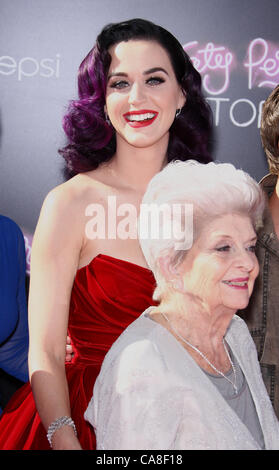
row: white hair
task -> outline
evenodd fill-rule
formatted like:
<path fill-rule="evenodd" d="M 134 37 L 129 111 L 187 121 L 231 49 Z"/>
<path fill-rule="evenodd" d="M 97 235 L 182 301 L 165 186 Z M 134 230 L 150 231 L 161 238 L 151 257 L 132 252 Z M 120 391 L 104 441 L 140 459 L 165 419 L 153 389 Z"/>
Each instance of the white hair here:
<path fill-rule="evenodd" d="M 184 162 L 180 161 L 171 162 L 161 171 L 154 176 L 148 186 L 142 201 L 139 222 L 139 239 L 142 250 L 148 264 L 154 275 L 157 282 L 157 288 L 154 294 L 154 299 L 159 300 L 163 288 L 162 281 L 163 281 L 158 264 L 159 257 L 168 255 L 173 265 L 178 265 L 185 257 L 188 250 L 208 220 L 231 213 L 238 213 L 249 216 L 256 231 L 261 225 L 266 202 L 265 195 L 255 180 L 245 172 L 227 163 L 214 163 L 202 164 L 193 160 L 189 160 Z M 193 208 L 192 226 L 188 211 L 183 214 L 180 210 L 179 217 L 173 211 L 169 211 L 166 217 L 156 218 L 153 210 L 153 220 L 160 228 L 158 237 L 143 236 L 143 215 L 147 207 L 173 207 L 178 204 Z M 177 239 L 173 234 L 173 230 L 166 231 L 172 236 L 166 237 L 162 235 L 167 226 L 180 222 L 181 231 L 184 235 L 184 247 L 177 249 Z"/>

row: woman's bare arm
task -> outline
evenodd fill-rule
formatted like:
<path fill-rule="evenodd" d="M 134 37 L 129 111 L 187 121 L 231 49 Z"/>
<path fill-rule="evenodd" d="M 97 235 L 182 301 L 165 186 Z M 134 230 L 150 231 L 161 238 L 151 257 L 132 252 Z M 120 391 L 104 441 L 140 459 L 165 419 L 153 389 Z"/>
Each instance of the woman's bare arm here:
<path fill-rule="evenodd" d="M 51 423 L 58 418 L 71 415 L 70 409 L 68 387 L 65 372 L 65 354 L 69 307 L 72 285 L 78 265 L 80 253 L 83 241 L 83 230 L 80 211 L 70 190 L 62 185 L 49 193 L 43 205 L 36 230 L 32 246 L 29 306 L 29 320 L 30 338 L 29 361 L 30 380 L 37 408 L 46 431 Z M 80 444 L 75 436 L 73 428 L 69 426 L 64 426 L 53 434 L 53 449 L 80 449 Z"/>

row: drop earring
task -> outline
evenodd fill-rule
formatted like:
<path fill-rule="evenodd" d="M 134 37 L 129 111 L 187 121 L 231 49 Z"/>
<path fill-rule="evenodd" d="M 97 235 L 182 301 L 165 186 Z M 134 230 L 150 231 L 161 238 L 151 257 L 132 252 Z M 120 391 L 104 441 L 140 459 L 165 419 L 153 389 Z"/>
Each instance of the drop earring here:
<path fill-rule="evenodd" d="M 111 122 L 107 113 L 106 108 L 105 106 L 104 110 L 104 114 L 106 123 L 110 126 L 111 126 Z"/>
<path fill-rule="evenodd" d="M 179 108 L 176 110 L 175 117 L 176 119 L 181 113 L 181 108 Z"/>

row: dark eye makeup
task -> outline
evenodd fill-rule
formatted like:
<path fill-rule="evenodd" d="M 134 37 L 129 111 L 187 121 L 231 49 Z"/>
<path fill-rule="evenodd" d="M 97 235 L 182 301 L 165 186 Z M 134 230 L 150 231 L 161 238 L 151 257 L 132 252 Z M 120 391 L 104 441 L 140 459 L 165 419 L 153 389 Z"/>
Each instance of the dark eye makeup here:
<path fill-rule="evenodd" d="M 129 86 L 129 82 L 126 80 L 122 80 L 124 79 L 120 80 L 116 80 L 112 81 L 109 85 L 110 88 L 121 89 L 125 88 Z M 165 82 L 165 79 L 161 77 L 157 76 L 152 76 L 147 79 L 146 80 L 146 84 L 153 86 L 160 85 L 160 84 Z"/>

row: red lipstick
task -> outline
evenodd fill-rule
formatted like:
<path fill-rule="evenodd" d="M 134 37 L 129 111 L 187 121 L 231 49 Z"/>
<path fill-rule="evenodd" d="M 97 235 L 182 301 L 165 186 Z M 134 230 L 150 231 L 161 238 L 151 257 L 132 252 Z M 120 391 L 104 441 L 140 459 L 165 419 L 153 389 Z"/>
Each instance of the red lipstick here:
<path fill-rule="evenodd" d="M 152 110 L 148 110 L 144 109 L 143 110 L 135 111 L 128 112 L 123 115 L 125 120 L 130 126 L 134 128 L 138 128 L 145 127 L 150 125 L 154 122 L 158 115 L 158 112 Z"/>

